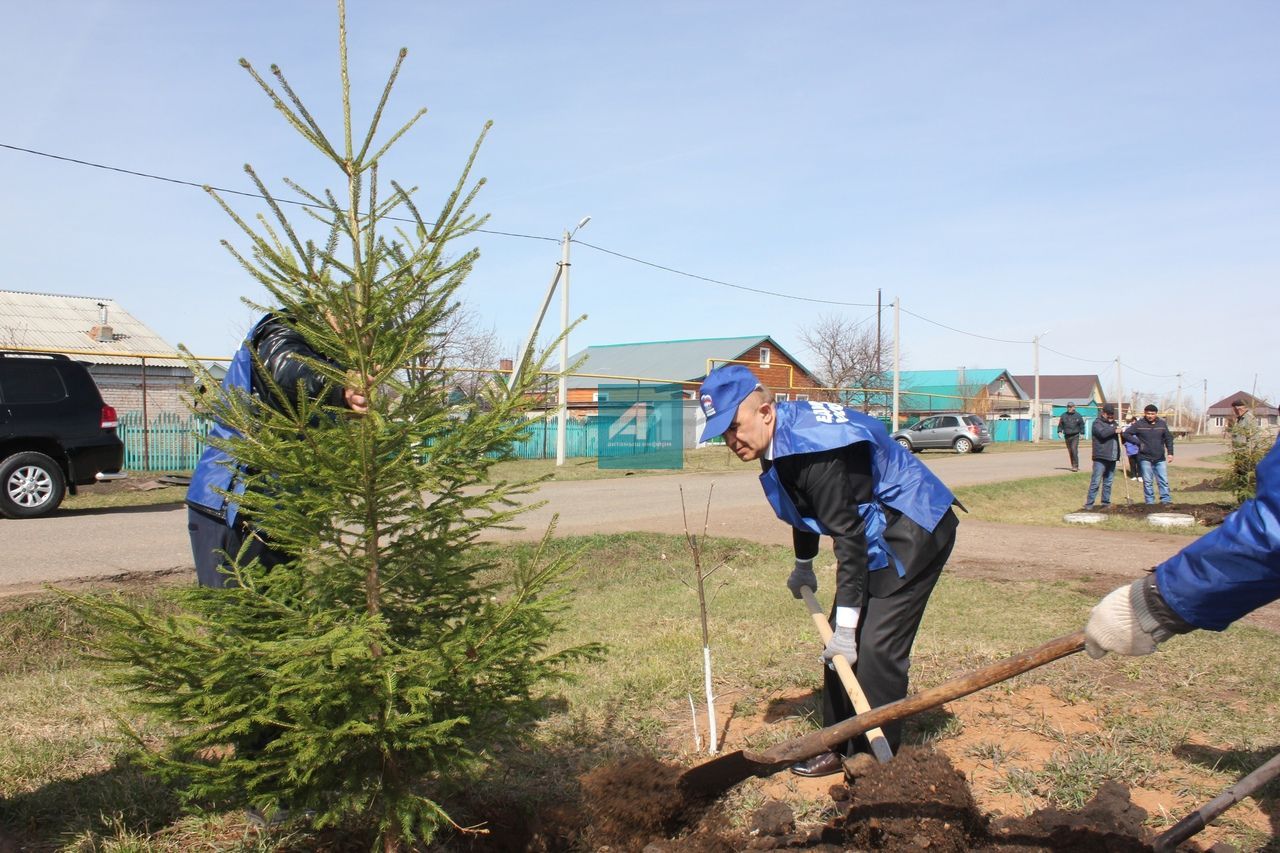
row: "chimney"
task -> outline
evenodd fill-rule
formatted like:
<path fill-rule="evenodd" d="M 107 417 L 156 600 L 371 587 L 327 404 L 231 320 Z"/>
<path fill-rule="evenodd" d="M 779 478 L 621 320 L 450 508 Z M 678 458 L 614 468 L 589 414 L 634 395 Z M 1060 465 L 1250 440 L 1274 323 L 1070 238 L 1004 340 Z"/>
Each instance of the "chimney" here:
<path fill-rule="evenodd" d="M 501 358 L 499 364 L 499 370 L 510 373 L 513 369 L 513 359 L 509 358 Z"/>
<path fill-rule="evenodd" d="M 95 341 L 101 343 L 109 343 L 114 341 L 114 333 L 112 328 L 108 323 L 108 315 L 106 303 L 99 302 L 96 303 L 100 310 L 100 323 L 91 328 L 88 333 L 89 337 Z"/>

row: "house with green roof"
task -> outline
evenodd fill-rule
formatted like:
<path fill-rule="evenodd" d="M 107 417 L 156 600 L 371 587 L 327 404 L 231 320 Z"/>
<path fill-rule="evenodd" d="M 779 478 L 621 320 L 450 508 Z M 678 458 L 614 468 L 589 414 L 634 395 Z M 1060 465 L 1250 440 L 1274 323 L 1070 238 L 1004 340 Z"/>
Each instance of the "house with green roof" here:
<path fill-rule="evenodd" d="M 681 385 L 686 399 L 695 400 L 700 383 L 713 368 L 730 363 L 744 364 L 780 399 L 807 399 L 820 393 L 820 382 L 805 366 L 769 335 L 746 336 L 594 345 L 575 353 L 570 359 L 571 364 L 581 362 L 566 382 L 569 412 L 578 417 L 596 414 L 600 385 L 636 383 L 641 384 L 671 383 Z"/>
<path fill-rule="evenodd" d="M 952 370 L 900 371 L 899 411 L 908 423 L 926 415 L 942 411 L 959 411 L 975 413 L 988 420 L 999 417 L 1026 416 L 1030 399 L 1025 389 L 1006 369 L 976 369 L 961 368 Z"/>

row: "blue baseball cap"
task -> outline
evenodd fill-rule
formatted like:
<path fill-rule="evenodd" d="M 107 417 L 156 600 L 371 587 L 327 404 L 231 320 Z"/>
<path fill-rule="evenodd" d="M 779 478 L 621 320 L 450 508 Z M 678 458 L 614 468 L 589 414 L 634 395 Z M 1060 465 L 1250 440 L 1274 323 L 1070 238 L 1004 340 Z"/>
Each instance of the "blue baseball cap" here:
<path fill-rule="evenodd" d="M 762 387 L 757 377 L 743 365 L 731 364 L 713 370 L 702 383 L 699 393 L 700 404 L 707 421 L 700 442 L 723 434 L 732 422 L 739 406 L 751 393 Z"/>

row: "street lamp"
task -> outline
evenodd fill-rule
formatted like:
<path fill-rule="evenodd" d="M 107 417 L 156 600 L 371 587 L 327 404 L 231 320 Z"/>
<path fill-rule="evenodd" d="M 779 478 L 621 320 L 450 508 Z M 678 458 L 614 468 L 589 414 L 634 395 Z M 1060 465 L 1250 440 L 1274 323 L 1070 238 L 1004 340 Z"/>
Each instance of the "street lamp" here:
<path fill-rule="evenodd" d="M 559 407 L 557 417 L 556 467 L 564 465 L 566 453 L 567 413 L 568 412 L 567 389 L 569 311 L 570 257 L 570 244 L 574 235 L 590 221 L 591 216 L 583 216 L 572 231 L 565 230 L 562 242 L 562 258 L 560 266 L 563 278 L 561 297 L 560 371 L 558 386 Z"/>

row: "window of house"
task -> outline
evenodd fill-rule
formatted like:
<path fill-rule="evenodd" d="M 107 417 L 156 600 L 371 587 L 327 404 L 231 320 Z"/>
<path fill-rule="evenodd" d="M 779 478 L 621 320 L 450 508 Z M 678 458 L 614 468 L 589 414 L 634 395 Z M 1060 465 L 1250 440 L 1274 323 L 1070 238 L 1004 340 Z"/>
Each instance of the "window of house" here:
<path fill-rule="evenodd" d="M 790 399 L 790 395 L 786 393 L 775 393 L 775 400 L 780 401 L 787 401 Z"/>
<path fill-rule="evenodd" d="M 771 349 L 768 347 L 759 347 L 759 365 L 762 367 L 769 367 L 771 359 Z"/>
<path fill-rule="evenodd" d="M 811 397 L 807 394 L 801 394 L 797 393 L 794 398 L 798 401 L 808 401 Z"/>
<path fill-rule="evenodd" d="M 608 393 L 593 392 L 592 398 L 594 402 L 608 402 L 609 398 Z"/>

